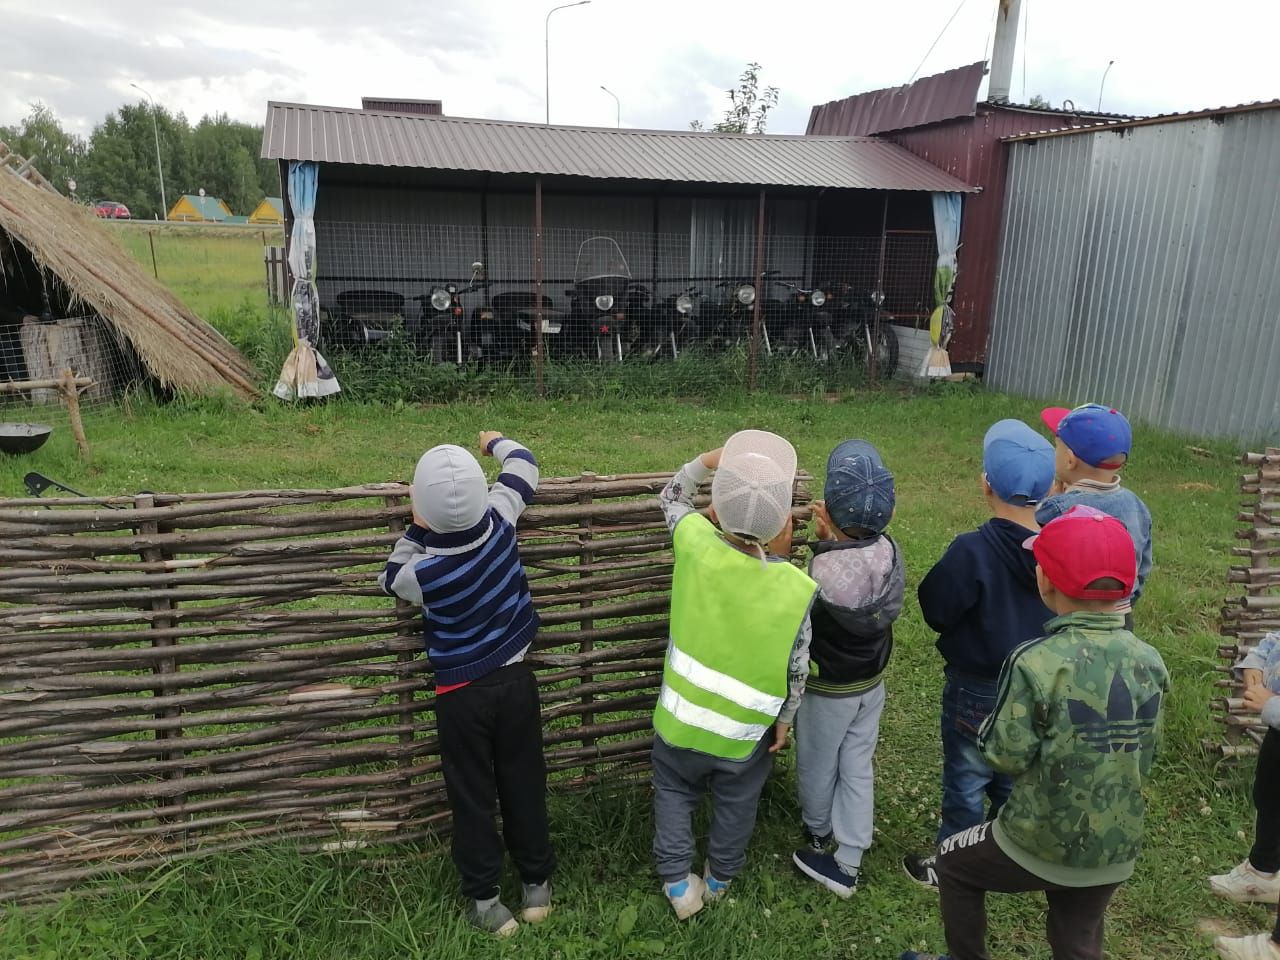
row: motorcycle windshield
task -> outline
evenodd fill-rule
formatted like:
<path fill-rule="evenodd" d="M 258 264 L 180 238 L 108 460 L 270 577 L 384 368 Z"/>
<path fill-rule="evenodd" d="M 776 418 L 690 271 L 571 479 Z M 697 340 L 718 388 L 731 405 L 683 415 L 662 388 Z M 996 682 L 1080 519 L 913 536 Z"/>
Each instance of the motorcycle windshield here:
<path fill-rule="evenodd" d="M 602 237 L 594 237 L 583 242 L 579 249 L 574 271 L 574 282 L 579 283 L 589 280 L 607 277 L 618 277 L 631 280 L 632 276 L 627 263 L 618 245 L 612 238 Z"/>

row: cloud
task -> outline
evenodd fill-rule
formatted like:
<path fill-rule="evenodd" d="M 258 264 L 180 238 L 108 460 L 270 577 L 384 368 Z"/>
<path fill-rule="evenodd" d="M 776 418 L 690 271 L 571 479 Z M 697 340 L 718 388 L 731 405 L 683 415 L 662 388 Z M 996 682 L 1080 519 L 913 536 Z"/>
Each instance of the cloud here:
<path fill-rule="evenodd" d="M 543 35 L 546 13 L 556 0 L 531 5 L 530 0 L 388 0 L 375 4 L 335 0 L 218 0 L 110 0 L 48 0 L 44 8 L 0 0 L 5 16 L 4 58 L 0 60 L 0 124 L 19 120 L 31 100 L 43 99 L 82 135 L 120 102 L 138 98 L 129 81 L 147 87 L 161 104 L 194 118 L 214 111 L 261 123 L 268 98 L 356 106 L 361 95 L 441 98 L 451 114 L 540 121 L 543 116 Z M 682 129 L 693 119 L 714 120 L 725 108 L 724 92 L 751 59 L 764 64 L 764 82 L 779 86 L 782 97 L 768 129 L 780 133 L 803 132 L 810 106 L 861 91 L 906 83 L 917 68 L 923 76 L 984 58 L 991 45 L 994 3 L 966 3 L 944 31 L 954 0 L 905 0 L 873 5 L 821 0 L 787 6 L 768 0 L 649 0 L 644 4 L 597 0 L 553 15 L 550 31 L 552 117 L 555 122 L 608 126 L 615 122 L 615 102 L 598 88 L 605 84 L 620 97 L 623 125 Z M 1024 22 L 1014 70 L 1013 96 L 1094 107 L 1106 62 L 1117 61 L 1107 79 L 1103 109 L 1150 114 L 1268 98 L 1278 94 L 1271 43 L 1280 30 L 1280 5 L 1247 0 L 1219 0 L 1210 8 L 1163 0 L 1023 0 Z"/>

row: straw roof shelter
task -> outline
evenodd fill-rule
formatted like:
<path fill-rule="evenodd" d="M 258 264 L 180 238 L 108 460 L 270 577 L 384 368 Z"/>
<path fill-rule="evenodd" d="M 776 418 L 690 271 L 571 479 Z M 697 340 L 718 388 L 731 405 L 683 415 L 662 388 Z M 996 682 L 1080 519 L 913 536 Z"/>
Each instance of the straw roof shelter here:
<path fill-rule="evenodd" d="M 0 169 L 0 240 L 27 252 L 38 269 L 61 282 L 69 298 L 95 312 L 132 346 L 145 368 L 164 387 L 183 392 L 206 393 L 226 388 L 247 399 L 258 395 L 257 376 L 250 364 L 225 338 L 196 315 L 148 273 L 120 246 L 107 226 L 99 222 L 88 209 Z M 0 259 L 0 286 L 5 283 L 4 264 Z"/>

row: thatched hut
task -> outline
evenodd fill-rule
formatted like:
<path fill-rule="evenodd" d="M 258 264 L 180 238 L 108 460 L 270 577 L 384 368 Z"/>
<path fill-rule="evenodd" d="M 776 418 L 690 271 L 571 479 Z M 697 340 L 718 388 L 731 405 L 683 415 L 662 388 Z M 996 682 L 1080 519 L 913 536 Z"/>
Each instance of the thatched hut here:
<path fill-rule="evenodd" d="M 206 393 L 227 388 L 244 397 L 257 395 L 256 374 L 239 352 L 141 267 L 88 210 L 52 192 L 42 190 L 0 167 L 0 379 L 24 379 L 33 366 L 76 366 L 80 375 L 96 376 L 97 369 L 134 368 L 149 375 L 164 388 L 181 392 Z"/>

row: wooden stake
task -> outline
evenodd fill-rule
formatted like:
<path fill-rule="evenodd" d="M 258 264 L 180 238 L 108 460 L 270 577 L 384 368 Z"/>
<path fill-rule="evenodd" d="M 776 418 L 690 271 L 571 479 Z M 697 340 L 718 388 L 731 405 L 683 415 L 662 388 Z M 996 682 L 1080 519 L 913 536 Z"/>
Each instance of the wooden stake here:
<path fill-rule="evenodd" d="M 71 369 L 67 368 L 63 373 L 59 386 L 68 410 L 71 429 L 79 450 L 81 457 L 86 460 L 90 458 L 90 449 L 85 433 L 81 416 L 79 399 L 81 387 L 77 386 L 78 381 Z"/>

